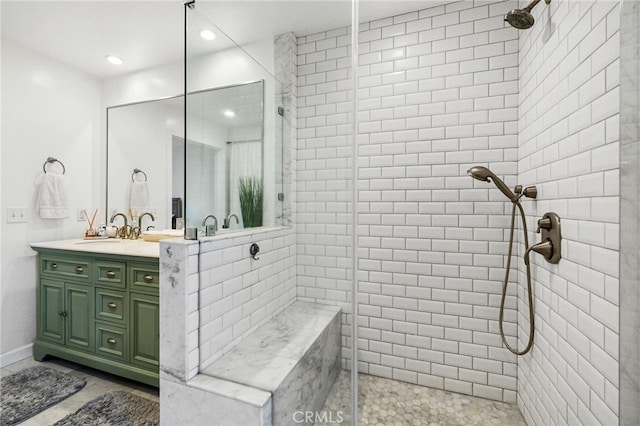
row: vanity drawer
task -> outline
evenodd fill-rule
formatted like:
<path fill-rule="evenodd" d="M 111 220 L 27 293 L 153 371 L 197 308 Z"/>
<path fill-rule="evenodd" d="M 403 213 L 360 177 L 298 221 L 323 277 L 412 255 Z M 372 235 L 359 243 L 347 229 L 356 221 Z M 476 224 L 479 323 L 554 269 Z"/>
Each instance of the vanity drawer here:
<path fill-rule="evenodd" d="M 96 353 L 100 355 L 119 360 L 126 361 L 127 353 L 127 333 L 126 328 L 114 326 L 109 324 L 96 322 L 95 328 L 96 332 Z"/>
<path fill-rule="evenodd" d="M 95 284 L 104 285 L 111 287 L 122 288 L 126 288 L 126 263 L 122 262 L 102 261 L 98 260 L 94 262 L 94 280 Z"/>
<path fill-rule="evenodd" d="M 90 271 L 90 262 L 84 259 L 62 258 L 46 257 L 42 256 L 41 259 L 41 273 L 46 276 L 54 277 L 55 276 L 75 279 L 80 280 L 88 280 Z"/>
<path fill-rule="evenodd" d="M 152 291 L 157 292 L 159 288 L 159 273 L 157 264 L 134 263 L 129 264 L 129 272 L 130 274 L 129 281 L 131 285 L 131 289 Z"/>
<path fill-rule="evenodd" d="M 126 296 L 126 292 L 104 288 L 96 287 L 95 291 L 96 303 L 96 319 L 110 321 L 124 325 L 127 323 L 128 309 L 128 299 Z"/>

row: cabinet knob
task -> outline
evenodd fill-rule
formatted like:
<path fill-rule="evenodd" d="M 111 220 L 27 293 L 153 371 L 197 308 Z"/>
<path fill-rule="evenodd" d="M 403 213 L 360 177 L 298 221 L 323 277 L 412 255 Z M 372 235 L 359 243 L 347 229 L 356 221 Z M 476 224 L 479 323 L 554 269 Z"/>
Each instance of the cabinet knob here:
<path fill-rule="evenodd" d="M 108 338 L 107 341 L 107 343 L 112 345 L 116 344 L 116 340 L 113 338 Z"/>
<path fill-rule="evenodd" d="M 117 307 L 116 303 L 112 302 L 109 302 L 107 305 L 109 308 L 114 309 Z"/>
<path fill-rule="evenodd" d="M 65 317 L 69 314 L 65 311 L 61 311 L 57 313 L 60 315 L 59 316 Z"/>
<path fill-rule="evenodd" d="M 76 266 L 75 270 L 77 274 L 78 273 L 82 273 L 84 270 L 82 266 Z"/>
<path fill-rule="evenodd" d="M 144 275 L 144 278 L 143 276 L 144 281 L 148 283 L 153 281 L 153 277 L 150 275 Z"/>
<path fill-rule="evenodd" d="M 106 275 L 107 275 L 108 278 L 114 278 L 116 275 L 117 274 L 113 271 L 107 271 Z"/>
<path fill-rule="evenodd" d="M 56 263 L 51 263 L 50 267 L 52 268 L 50 269 L 56 269 L 58 268 L 58 264 Z"/>

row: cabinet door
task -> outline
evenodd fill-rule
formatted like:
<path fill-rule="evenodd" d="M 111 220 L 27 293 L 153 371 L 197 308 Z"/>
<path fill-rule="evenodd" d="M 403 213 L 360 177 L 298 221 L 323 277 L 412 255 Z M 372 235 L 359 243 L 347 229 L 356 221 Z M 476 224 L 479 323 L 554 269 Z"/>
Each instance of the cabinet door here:
<path fill-rule="evenodd" d="M 40 290 L 40 310 L 39 314 L 40 318 L 39 324 L 40 328 L 40 337 L 64 345 L 64 283 L 61 281 L 42 279 Z"/>
<path fill-rule="evenodd" d="M 67 315 L 66 318 L 66 345 L 87 351 L 92 351 L 94 334 L 93 325 L 93 308 L 94 304 L 93 287 L 71 284 L 67 283 L 65 286 L 65 302 Z"/>
<path fill-rule="evenodd" d="M 130 318 L 131 323 L 129 328 L 131 335 L 130 355 L 129 360 L 133 363 L 143 366 L 157 369 L 159 366 L 159 297 L 142 294 L 130 293 L 130 307 L 131 311 Z"/>

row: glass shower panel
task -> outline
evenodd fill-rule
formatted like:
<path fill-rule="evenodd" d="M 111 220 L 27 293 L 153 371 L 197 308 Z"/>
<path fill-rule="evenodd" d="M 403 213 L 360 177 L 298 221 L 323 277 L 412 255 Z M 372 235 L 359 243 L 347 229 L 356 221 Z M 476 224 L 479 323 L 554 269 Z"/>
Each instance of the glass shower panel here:
<path fill-rule="evenodd" d="M 257 227 L 270 227 L 283 224 L 282 135 L 282 86 L 267 69 L 228 37 L 210 20 L 199 12 L 197 4 L 188 10 L 186 53 L 186 141 L 185 158 L 186 172 L 185 215 L 187 226 L 198 227 L 200 235 L 209 236 Z M 213 214 L 207 221 L 205 226 L 204 219 Z"/>
<path fill-rule="evenodd" d="M 227 342 L 225 333 L 206 343 L 202 324 L 200 336 L 200 373 L 220 377 L 237 367 L 237 362 L 223 373 L 219 364 L 275 321 L 279 330 L 295 325 L 289 314 L 311 318 L 315 328 L 331 312 L 331 323 L 307 349 L 290 373 L 301 380 L 284 387 L 296 390 L 294 399 L 286 403 L 287 413 L 282 416 L 283 396 L 288 392 L 259 381 L 278 362 L 289 363 L 290 348 L 299 340 L 292 335 L 272 344 L 287 346 L 265 362 L 270 365 L 243 379 L 252 386 L 272 393 L 272 424 L 357 424 L 352 416 L 353 384 L 352 376 L 353 322 L 354 153 L 353 96 L 351 45 L 351 1 L 325 1 L 197 2 L 187 10 L 186 107 L 186 210 L 187 226 L 197 226 L 204 235 L 209 229 L 201 224 L 209 214 L 218 218 L 218 234 L 248 227 L 234 199 L 239 197 L 233 187 L 240 180 L 234 171 L 234 164 L 244 162 L 251 178 L 263 176 L 264 194 L 264 226 L 280 226 L 278 237 L 259 244 L 273 249 L 258 253 L 261 259 L 283 250 L 291 255 L 283 261 L 294 265 L 292 274 L 280 273 L 276 279 L 263 279 L 260 271 L 257 286 L 266 285 L 270 293 L 276 293 L 284 281 L 294 283 L 290 300 L 288 291 L 277 300 L 287 300 L 284 307 L 275 309 L 260 296 L 258 303 L 268 313 L 256 328 L 251 317 L 251 328 L 237 339 L 235 325 Z M 274 21 L 272 25 L 246 25 L 242 28 L 227 27 L 228 23 L 245 16 L 249 6 L 253 13 Z M 236 309 L 236 297 L 212 305 L 205 315 L 215 316 L 219 310 Z M 249 121 L 237 103 L 251 97 L 254 115 Z M 321 15 L 331 17 L 330 24 L 317 25 L 314 18 Z M 244 360 L 270 349 L 263 347 L 243 356 Z M 241 221 L 230 220 L 229 228 L 222 229 L 225 220 L 235 214 Z M 276 33 L 265 35 L 265 27 L 278 28 Z M 223 291 L 231 291 L 230 281 L 223 281 Z M 308 329 L 300 339 L 306 341 L 312 330 Z M 251 278 L 249 273 L 242 276 L 242 283 Z M 234 40 L 248 41 L 239 45 Z"/>

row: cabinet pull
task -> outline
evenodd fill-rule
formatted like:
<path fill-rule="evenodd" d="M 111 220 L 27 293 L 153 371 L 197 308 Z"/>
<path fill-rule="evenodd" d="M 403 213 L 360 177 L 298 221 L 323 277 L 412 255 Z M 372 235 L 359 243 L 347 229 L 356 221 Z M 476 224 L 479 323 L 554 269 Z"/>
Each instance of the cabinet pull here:
<path fill-rule="evenodd" d="M 116 275 L 117 274 L 113 271 L 107 271 L 106 275 L 107 275 L 108 278 L 114 278 Z"/>
<path fill-rule="evenodd" d="M 112 345 L 116 344 L 116 340 L 113 338 L 108 338 L 107 340 L 107 344 L 108 343 Z"/>
<path fill-rule="evenodd" d="M 145 282 L 149 283 L 153 281 L 153 277 L 150 275 L 144 275 L 144 277 L 143 278 Z"/>
<path fill-rule="evenodd" d="M 79 266 L 76 266 L 75 270 L 77 274 L 78 273 L 82 273 L 84 271 L 83 267 Z"/>
<path fill-rule="evenodd" d="M 56 269 L 58 268 L 58 264 L 56 263 L 51 263 L 50 267 L 52 268 L 50 269 Z"/>
<path fill-rule="evenodd" d="M 109 308 L 114 309 L 117 307 L 116 303 L 112 302 L 109 302 L 107 305 Z"/>

